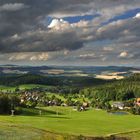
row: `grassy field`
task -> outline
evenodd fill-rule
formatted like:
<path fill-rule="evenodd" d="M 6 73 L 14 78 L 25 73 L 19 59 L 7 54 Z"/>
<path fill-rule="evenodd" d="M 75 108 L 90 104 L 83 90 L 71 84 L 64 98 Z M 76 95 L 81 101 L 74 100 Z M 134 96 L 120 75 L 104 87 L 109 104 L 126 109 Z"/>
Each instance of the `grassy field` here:
<path fill-rule="evenodd" d="M 0 116 L 0 138 L 4 138 L 9 136 L 10 135 L 16 138 L 16 136 L 22 136 L 23 132 L 25 136 L 26 137 L 31 139 L 34 134 L 36 139 L 41 139 L 40 137 L 46 135 L 44 134 L 48 131 L 50 132 L 76 135 L 95 136 L 107 136 L 111 135 L 126 136 L 132 137 L 134 140 L 138 140 L 140 136 L 140 118 L 139 116 L 129 115 L 113 115 L 109 114 L 104 111 L 100 110 L 91 110 L 84 112 L 79 112 L 75 111 L 71 108 L 67 107 L 49 107 L 45 108 L 41 108 L 42 112 L 41 116 L 37 115 L 39 114 L 39 109 L 36 109 L 36 111 L 32 110 L 27 110 L 27 109 L 23 111 L 24 113 L 20 116 L 13 116 L 15 117 L 7 116 Z"/>
<path fill-rule="evenodd" d="M 51 86 L 42 85 L 36 84 L 26 84 L 24 85 L 20 85 L 19 88 L 21 90 L 25 89 L 29 89 L 38 88 L 36 87 L 41 88 L 46 88 Z"/>
<path fill-rule="evenodd" d="M 17 87 L 13 87 L 0 85 L 0 91 L 7 91 L 5 92 L 10 91 L 15 91 L 15 88 Z"/>

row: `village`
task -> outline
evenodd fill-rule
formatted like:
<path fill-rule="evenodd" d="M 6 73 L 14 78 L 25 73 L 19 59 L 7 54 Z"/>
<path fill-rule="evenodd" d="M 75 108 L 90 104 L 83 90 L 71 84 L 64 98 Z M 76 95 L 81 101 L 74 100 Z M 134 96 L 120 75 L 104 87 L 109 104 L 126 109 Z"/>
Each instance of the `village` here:
<path fill-rule="evenodd" d="M 119 112 L 117 111 L 123 112 L 121 111 L 127 112 L 138 115 L 140 114 L 140 98 L 130 99 L 132 100 L 120 101 L 106 101 L 92 98 L 92 100 L 90 97 L 90 99 L 81 94 L 69 94 L 66 96 L 65 94 L 61 94 L 46 92 L 43 91 L 43 88 L 42 90 L 38 89 L 32 89 L 28 90 L 24 89 L 25 90 L 18 90 L 16 94 L 18 99 L 19 99 L 19 106 L 23 107 L 32 108 L 50 106 L 61 106 L 66 107 L 70 106 L 73 107 L 74 110 L 81 111 L 85 111 L 91 109 L 91 108 L 96 109 L 102 109 L 107 111 L 108 112 Z M 0 93 L 3 94 L 8 94 L 6 93 Z"/>

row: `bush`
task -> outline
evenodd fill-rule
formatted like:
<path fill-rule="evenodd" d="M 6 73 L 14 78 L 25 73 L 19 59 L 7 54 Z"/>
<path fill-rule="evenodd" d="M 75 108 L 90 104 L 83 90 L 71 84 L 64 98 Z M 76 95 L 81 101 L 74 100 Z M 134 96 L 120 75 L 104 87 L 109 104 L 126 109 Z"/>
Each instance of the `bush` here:
<path fill-rule="evenodd" d="M 15 110 L 15 114 L 18 115 L 23 113 L 21 112 L 23 112 L 21 107 L 16 107 Z"/>

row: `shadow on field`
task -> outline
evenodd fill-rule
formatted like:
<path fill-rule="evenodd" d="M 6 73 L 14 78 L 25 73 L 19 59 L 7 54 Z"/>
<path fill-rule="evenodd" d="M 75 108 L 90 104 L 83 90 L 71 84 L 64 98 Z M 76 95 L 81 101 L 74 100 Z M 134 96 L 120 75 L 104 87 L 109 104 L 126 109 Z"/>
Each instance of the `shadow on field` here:
<path fill-rule="evenodd" d="M 52 118 L 65 119 L 71 119 L 68 117 L 56 116 L 47 116 L 48 118 Z"/>
<path fill-rule="evenodd" d="M 62 113 L 50 110 L 43 109 L 33 108 L 18 108 L 16 112 L 16 115 L 25 116 L 45 116 L 55 118 L 67 118 L 68 120 L 68 117 L 65 117 L 61 116 L 65 114 Z"/>
<path fill-rule="evenodd" d="M 103 137 L 86 137 L 81 135 L 79 136 L 64 136 L 64 139 L 62 140 L 132 140 L 129 138 L 123 137 L 119 137 L 112 135 L 113 136 Z M 54 140 L 55 140 L 55 139 L 54 138 Z"/>

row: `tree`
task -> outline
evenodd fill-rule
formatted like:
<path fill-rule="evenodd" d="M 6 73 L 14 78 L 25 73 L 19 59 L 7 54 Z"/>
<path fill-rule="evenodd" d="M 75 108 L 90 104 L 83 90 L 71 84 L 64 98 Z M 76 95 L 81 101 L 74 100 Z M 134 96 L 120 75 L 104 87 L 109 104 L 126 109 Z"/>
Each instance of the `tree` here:
<path fill-rule="evenodd" d="M 105 104 L 105 108 L 106 110 L 110 110 L 111 108 L 111 106 L 109 102 L 106 102 Z"/>
<path fill-rule="evenodd" d="M 10 112 L 11 108 L 9 97 L 6 95 L 0 95 L 0 114 L 8 114 Z"/>
<path fill-rule="evenodd" d="M 20 105 L 20 100 L 17 96 L 13 95 L 9 97 L 10 101 L 11 109 L 13 109 L 18 106 Z"/>

